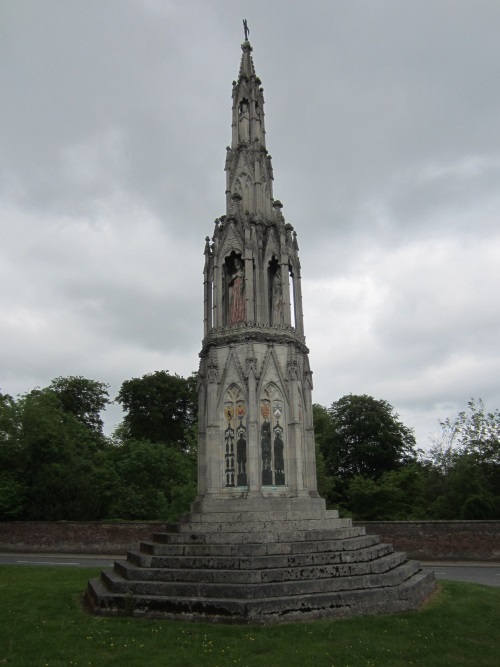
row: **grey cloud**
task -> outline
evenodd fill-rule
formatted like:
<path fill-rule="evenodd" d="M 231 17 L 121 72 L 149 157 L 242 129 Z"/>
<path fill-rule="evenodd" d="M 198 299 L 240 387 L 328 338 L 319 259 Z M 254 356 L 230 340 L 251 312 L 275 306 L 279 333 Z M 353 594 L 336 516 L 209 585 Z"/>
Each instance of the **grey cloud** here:
<path fill-rule="evenodd" d="M 465 3 L 455 1 L 318 3 L 206 1 L 121 0 L 76 2 L 25 1 L 0 4 L 1 57 L 0 160 L 0 277 L 4 286 L 0 316 L 0 385 L 4 391 L 23 391 L 61 374 L 83 374 L 111 382 L 116 392 L 123 379 L 161 368 L 186 374 L 196 367 L 202 332 L 202 273 L 204 236 L 212 234 L 214 218 L 224 212 L 224 157 L 230 138 L 231 83 L 238 71 L 243 16 L 249 20 L 255 65 L 265 87 L 267 144 L 274 161 L 275 196 L 284 203 L 284 215 L 296 228 L 301 249 L 305 318 L 318 402 L 328 404 L 346 392 L 369 393 L 390 401 L 417 428 L 422 445 L 440 411 L 461 409 L 472 394 L 498 402 L 498 249 L 500 90 L 497 84 L 499 2 Z"/>

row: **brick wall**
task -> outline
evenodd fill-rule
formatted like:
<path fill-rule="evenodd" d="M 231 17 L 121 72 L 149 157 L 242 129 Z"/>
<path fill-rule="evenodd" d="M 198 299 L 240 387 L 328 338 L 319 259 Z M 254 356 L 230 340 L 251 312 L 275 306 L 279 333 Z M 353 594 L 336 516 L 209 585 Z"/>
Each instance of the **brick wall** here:
<path fill-rule="evenodd" d="M 131 549 L 137 548 L 140 540 L 150 539 L 155 532 L 161 532 L 165 526 L 165 522 L 121 522 L 117 523 L 91 522 L 0 522 L 0 551 L 7 552 L 30 552 L 96 554 L 105 554 L 120 555 Z"/>
<path fill-rule="evenodd" d="M 15 552 L 105 554 L 122 554 L 131 549 L 136 549 L 141 540 L 150 539 L 153 533 L 163 531 L 165 524 L 157 522 L 128 522 L 112 523 L 90 522 L 0 522 L 0 552 Z M 500 521 L 409 521 L 405 522 L 354 522 L 354 525 L 365 525 L 367 532 L 379 535 L 383 542 L 392 543 L 397 551 L 405 551 L 409 557 L 421 560 L 467 560 L 500 561 Z"/>
<path fill-rule="evenodd" d="M 364 525 L 368 533 L 380 535 L 381 541 L 393 544 L 396 550 L 406 552 L 410 558 L 421 560 L 467 560 L 500 561 L 500 521 L 400 521 L 390 522 L 354 522 L 354 525 Z"/>

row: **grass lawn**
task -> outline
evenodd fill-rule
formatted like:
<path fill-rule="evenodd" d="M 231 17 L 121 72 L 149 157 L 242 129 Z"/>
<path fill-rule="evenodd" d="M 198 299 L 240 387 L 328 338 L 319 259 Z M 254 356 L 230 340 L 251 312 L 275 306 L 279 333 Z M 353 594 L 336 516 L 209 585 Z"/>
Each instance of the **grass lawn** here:
<path fill-rule="evenodd" d="M 265 627 L 235 626 L 140 620 L 124 618 L 100 618 L 87 615 L 80 606 L 87 579 L 96 576 L 99 570 L 78 568 L 19 566 L 0 566 L 0 665 L 27 667 L 84 666 L 157 667 L 255 667 L 382 667 L 419 665 L 427 667 L 482 666 L 498 667 L 500 663 L 500 588 L 444 581 L 439 590 L 421 611 L 394 615 L 278 625 Z"/>

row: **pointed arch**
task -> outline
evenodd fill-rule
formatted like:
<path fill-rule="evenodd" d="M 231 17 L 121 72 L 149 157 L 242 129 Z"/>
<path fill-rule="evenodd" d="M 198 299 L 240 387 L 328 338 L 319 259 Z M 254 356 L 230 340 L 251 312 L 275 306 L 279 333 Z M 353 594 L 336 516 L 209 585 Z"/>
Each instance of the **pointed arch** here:
<path fill-rule="evenodd" d="M 269 384 L 275 384 L 283 389 L 281 390 L 287 403 L 289 402 L 289 395 L 287 385 L 275 351 L 273 346 L 269 345 L 262 363 L 260 375 L 260 379 L 258 389 L 259 394 L 261 394 L 264 388 Z"/>
<path fill-rule="evenodd" d="M 224 432 L 224 479 L 226 488 L 247 487 L 247 452 L 246 399 L 241 387 L 233 382 L 225 392 L 223 404 L 223 415 L 226 425 Z"/>
<path fill-rule="evenodd" d="M 221 248 L 218 254 L 219 257 L 223 259 L 233 251 L 240 254 L 244 253 L 243 252 L 244 245 L 243 238 L 232 221 L 228 226 L 228 227 L 223 240 L 221 244 Z"/>
<path fill-rule="evenodd" d="M 262 465 L 261 476 L 262 486 L 285 486 L 285 457 L 284 416 L 285 406 L 283 394 L 276 383 L 270 382 L 262 390 L 260 398 L 260 423 L 261 457 Z"/>
<path fill-rule="evenodd" d="M 253 202 L 253 180 L 247 171 L 240 171 L 234 181 L 233 184 L 232 192 L 241 195 L 243 211 L 249 211 L 253 210 L 252 204 Z"/>
<path fill-rule="evenodd" d="M 223 325 L 230 326 L 246 321 L 246 286 L 245 263 L 241 253 L 237 253 L 233 250 L 230 255 L 225 257 L 222 267 L 222 277 L 223 281 L 222 298 L 223 308 L 222 313 Z"/>
<path fill-rule="evenodd" d="M 245 375 L 239 358 L 237 354 L 234 350 L 231 350 L 227 358 L 223 369 L 220 378 L 218 397 L 218 404 L 220 404 L 222 395 L 226 393 L 231 385 L 237 385 L 243 393 L 246 401 L 247 399 L 247 392 L 245 382 Z"/>
<path fill-rule="evenodd" d="M 265 251 L 266 262 L 270 260 L 273 254 L 274 255 L 279 258 L 280 254 L 279 244 L 274 230 L 271 228 L 268 235 Z"/>

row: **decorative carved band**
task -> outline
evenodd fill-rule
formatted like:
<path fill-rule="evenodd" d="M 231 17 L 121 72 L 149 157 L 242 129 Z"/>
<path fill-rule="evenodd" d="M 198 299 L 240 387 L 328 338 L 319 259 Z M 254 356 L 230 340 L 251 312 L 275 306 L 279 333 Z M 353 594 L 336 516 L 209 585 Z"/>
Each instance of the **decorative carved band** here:
<path fill-rule="evenodd" d="M 218 327 L 211 330 L 203 341 L 200 356 L 205 356 L 211 347 L 246 342 L 250 342 L 286 344 L 292 343 L 301 353 L 308 354 L 309 350 L 305 344 L 305 337 L 297 333 L 295 329 L 289 325 L 283 324 L 269 326 L 259 323 L 241 322 L 233 326 Z"/>

